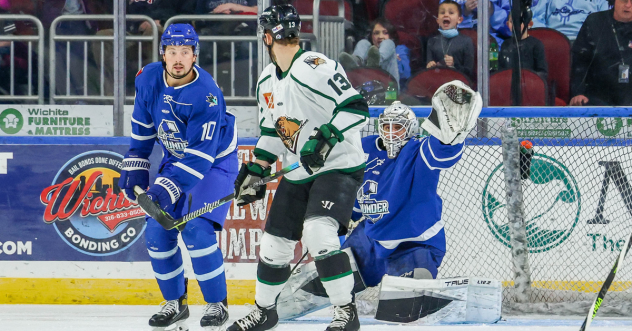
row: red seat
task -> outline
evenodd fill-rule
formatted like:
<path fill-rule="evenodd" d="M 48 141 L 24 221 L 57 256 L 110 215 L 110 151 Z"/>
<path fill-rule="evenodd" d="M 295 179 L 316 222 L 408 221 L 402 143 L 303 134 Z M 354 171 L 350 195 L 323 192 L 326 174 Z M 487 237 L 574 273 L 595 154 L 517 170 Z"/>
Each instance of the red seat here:
<path fill-rule="evenodd" d="M 324 0 L 320 0 L 320 16 L 338 16 L 338 1 Z M 296 9 L 299 15 L 312 15 L 313 11 L 313 0 L 295 0 L 291 3 Z M 353 18 L 352 14 L 353 12 L 350 3 L 346 0 L 344 2 L 344 16 L 347 21 L 352 22 Z M 313 33 L 312 20 L 303 20 L 302 23 L 301 32 L 309 33 Z"/>
<path fill-rule="evenodd" d="M 415 71 L 423 66 L 422 60 L 423 48 L 420 40 L 415 36 L 402 31 L 398 31 L 399 43 L 404 45 L 408 47 L 410 51 L 409 58 L 410 60 L 411 72 L 415 72 Z"/>
<path fill-rule="evenodd" d="M 522 100 L 522 106 L 547 106 L 547 86 L 545 81 L 533 71 L 526 69 L 521 69 L 521 76 Z M 511 106 L 511 91 L 512 69 L 505 69 L 490 76 L 490 91 L 489 102 L 490 106 Z"/>
<path fill-rule="evenodd" d="M 368 18 L 369 22 L 371 22 L 380 16 L 381 7 L 380 9 L 379 6 L 379 0 L 364 0 L 366 13 Z"/>
<path fill-rule="evenodd" d="M 390 0 L 385 3 L 383 12 L 385 17 L 398 28 L 398 31 L 402 31 L 417 36 L 429 36 L 437 31 L 438 25 L 435 18 L 438 12 L 439 0 L 416 0 L 410 1 L 394 0 Z"/>
<path fill-rule="evenodd" d="M 346 72 L 349 80 L 354 88 L 356 88 L 366 82 L 374 80 L 380 81 L 384 86 L 385 88 L 389 86 L 389 82 L 394 82 L 395 87 L 398 87 L 397 83 L 394 77 L 387 72 L 381 69 L 375 68 L 358 68 Z"/>
<path fill-rule="evenodd" d="M 560 99 L 566 103 L 570 102 L 570 76 L 571 46 L 569 40 L 564 34 L 556 30 L 548 28 L 537 28 L 529 30 L 529 34 L 541 41 L 544 45 L 546 60 L 548 64 L 548 85 L 555 88 L 555 97 Z"/>
<path fill-rule="evenodd" d="M 462 73 L 454 69 L 448 68 L 430 68 L 422 71 L 416 74 L 408 80 L 407 87 L 407 94 L 414 96 L 419 99 L 429 102 L 436 91 L 440 86 L 453 80 L 457 80 L 461 81 L 469 86 L 472 86 L 470 80 Z"/>

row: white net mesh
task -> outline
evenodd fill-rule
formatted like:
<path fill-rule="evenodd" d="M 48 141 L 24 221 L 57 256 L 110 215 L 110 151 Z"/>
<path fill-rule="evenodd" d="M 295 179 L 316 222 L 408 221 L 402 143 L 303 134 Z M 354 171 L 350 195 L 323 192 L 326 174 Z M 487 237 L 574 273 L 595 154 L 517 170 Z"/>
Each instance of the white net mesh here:
<path fill-rule="evenodd" d="M 632 190 L 627 180 L 632 179 L 631 143 L 627 136 L 632 136 L 632 120 L 615 118 L 492 118 L 482 120 L 467 140 L 463 157 L 453 169 L 443 172 L 438 190 L 443 200 L 443 220 L 445 224 L 447 251 L 439 272 L 439 277 L 471 276 L 488 277 L 503 281 L 503 309 L 505 313 L 574 314 L 585 314 L 611 269 L 632 229 Z M 505 202 L 506 196 L 500 128 L 507 121 L 516 128 L 521 141 L 527 139 L 533 142 L 534 155 L 522 181 L 523 201 L 528 242 L 532 294 L 528 305 L 515 303 L 513 283 L 513 267 Z M 632 312 L 632 267 L 624 262 L 619 268 L 615 279 L 598 314 L 631 316 Z M 358 296 L 359 306 L 366 314 L 370 301 L 377 301 L 377 289 L 372 289 Z M 363 130 L 363 136 L 375 134 L 375 120 Z"/>

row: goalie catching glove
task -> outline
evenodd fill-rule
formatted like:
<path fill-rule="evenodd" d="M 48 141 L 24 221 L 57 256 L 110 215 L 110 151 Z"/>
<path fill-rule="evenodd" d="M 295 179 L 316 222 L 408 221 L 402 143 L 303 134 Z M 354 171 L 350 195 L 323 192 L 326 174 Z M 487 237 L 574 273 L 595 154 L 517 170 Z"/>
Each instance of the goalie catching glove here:
<path fill-rule="evenodd" d="M 344 140 L 343 134 L 332 124 L 322 124 L 319 128 L 315 128 L 308 140 L 304 145 L 300 152 L 300 160 L 307 173 L 310 175 L 322 168 L 327 158 L 335 144 Z"/>
<path fill-rule="evenodd" d="M 254 188 L 248 188 L 248 186 L 261 180 L 262 178 L 270 176 L 271 172 L 271 167 L 264 168 L 259 163 L 249 162 L 248 164 L 244 163 L 241 167 L 238 175 L 235 181 L 235 199 L 238 206 L 243 206 L 264 198 L 266 190 L 267 184 L 262 185 Z"/>
<path fill-rule="evenodd" d="M 421 125 L 422 128 L 445 144 L 456 145 L 462 143 L 470 132 L 475 126 L 479 115 L 482 109 L 482 99 L 479 93 L 474 91 L 463 82 L 455 80 L 441 86 L 435 93 L 432 99 L 432 110 L 429 116 Z"/>

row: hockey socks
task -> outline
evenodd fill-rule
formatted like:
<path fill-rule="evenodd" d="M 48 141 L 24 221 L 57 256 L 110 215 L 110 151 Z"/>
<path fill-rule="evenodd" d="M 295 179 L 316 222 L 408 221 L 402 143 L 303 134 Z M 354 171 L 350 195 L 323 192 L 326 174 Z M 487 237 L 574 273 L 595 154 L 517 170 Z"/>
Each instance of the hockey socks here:
<path fill-rule="evenodd" d="M 279 266 L 270 265 L 260 260 L 258 264 L 257 275 L 255 301 L 262 307 L 270 307 L 276 305 L 276 299 L 289 277 L 290 277 L 291 269 L 289 265 Z"/>
<path fill-rule="evenodd" d="M 331 301 L 332 305 L 337 306 L 342 306 L 352 302 L 352 290 L 354 286 L 354 279 L 348 254 L 338 250 L 327 255 L 316 258 L 315 262 L 319 277 Z"/>

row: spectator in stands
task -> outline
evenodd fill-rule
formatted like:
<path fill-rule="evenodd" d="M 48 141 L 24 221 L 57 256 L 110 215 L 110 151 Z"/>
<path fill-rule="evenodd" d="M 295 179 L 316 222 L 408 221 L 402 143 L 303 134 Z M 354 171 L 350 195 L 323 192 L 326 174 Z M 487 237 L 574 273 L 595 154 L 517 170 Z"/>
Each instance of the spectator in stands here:
<path fill-rule="evenodd" d="M 587 16 L 596 12 L 608 10 L 608 0 L 573 1 L 565 0 L 537 0 L 532 3 L 534 27 L 545 27 L 557 30 L 566 35 L 571 41 L 575 40 L 580 29 Z"/>
<path fill-rule="evenodd" d="M 427 49 L 427 58 L 428 62 L 425 68 L 444 67 L 448 67 L 453 68 L 463 73 L 471 79 L 474 67 L 474 46 L 471 39 L 464 35 L 458 33 L 457 25 L 462 21 L 461 6 L 456 2 L 452 0 L 445 0 L 439 5 L 437 21 L 440 34 L 435 36 L 428 40 Z"/>
<path fill-rule="evenodd" d="M 505 23 L 509 14 L 511 7 L 511 0 L 490 0 L 490 7 L 489 11 L 490 19 L 490 34 L 496 39 L 499 46 L 501 45 L 505 39 L 511 36 L 511 32 L 507 27 Z M 478 0 L 454 0 L 460 5 L 463 18 L 462 22 L 458 24 L 458 28 L 477 28 L 477 16 Z"/>
<path fill-rule="evenodd" d="M 195 13 L 199 15 L 209 14 L 214 15 L 236 14 L 257 15 L 257 0 L 197 0 Z M 218 35 L 222 36 L 243 35 L 254 35 L 256 32 L 256 20 L 249 21 L 225 21 L 203 22 L 196 22 L 196 29 L 200 31 L 200 35 Z M 202 64 L 211 63 L 213 59 L 213 52 L 209 43 L 201 43 L 200 62 Z M 218 42 L 218 61 L 228 61 L 231 57 L 231 48 L 229 43 L 225 42 Z M 249 42 L 236 43 L 235 59 L 249 59 Z"/>
<path fill-rule="evenodd" d="M 195 0 L 127 0 L 127 15 L 145 15 L 150 17 L 155 20 L 159 37 L 164 30 L 163 26 L 169 18 L 177 15 L 186 14 L 192 14 L 195 7 Z M 138 63 L 138 42 L 126 43 L 126 94 L 130 95 L 134 95 L 134 79 L 139 67 L 152 62 L 152 53 L 153 51 L 151 42 L 143 42 L 141 52 L 141 64 Z M 113 94 L 113 43 L 105 42 L 103 51 L 104 57 L 104 94 L 109 96 Z M 127 31 L 127 35 L 135 35 L 152 36 L 152 31 L 151 24 L 146 21 L 129 21 L 126 27 Z M 91 45 L 91 51 L 96 62 L 100 67 L 101 59 L 101 42 L 93 42 Z M 104 29 L 95 33 L 100 36 L 111 36 L 115 33 L 113 29 Z"/>
<path fill-rule="evenodd" d="M 630 67 L 632 63 L 632 0 L 611 0 L 614 4 L 614 9 L 590 14 L 582 26 L 572 48 L 571 87 L 571 106 L 594 105 L 625 106 L 632 106 L 632 84 L 630 80 Z"/>
<path fill-rule="evenodd" d="M 400 87 L 402 87 L 411 74 L 409 55 L 410 51 L 405 45 L 397 45 L 398 41 L 397 29 L 385 18 L 378 18 L 370 25 L 370 33 L 367 38 L 359 41 L 356 46 L 352 55 L 342 52 L 339 56 L 339 61 L 345 70 L 350 70 L 363 66 L 380 68 L 390 73 L 399 83 Z"/>
<path fill-rule="evenodd" d="M 529 36 L 528 30 L 524 30 L 524 23 L 522 23 L 520 31 L 524 31 L 519 41 L 516 44 L 516 38 L 510 38 L 503 43 L 499 56 L 499 70 L 511 69 L 514 58 L 514 53 L 519 50 L 520 67 L 524 69 L 529 69 L 534 71 L 546 81 L 548 69 L 548 67 L 545 56 L 544 44 L 536 38 Z M 508 29 L 513 30 L 512 18 L 510 14 L 507 23 Z M 529 29 L 533 24 L 531 20 L 528 25 Z"/>

